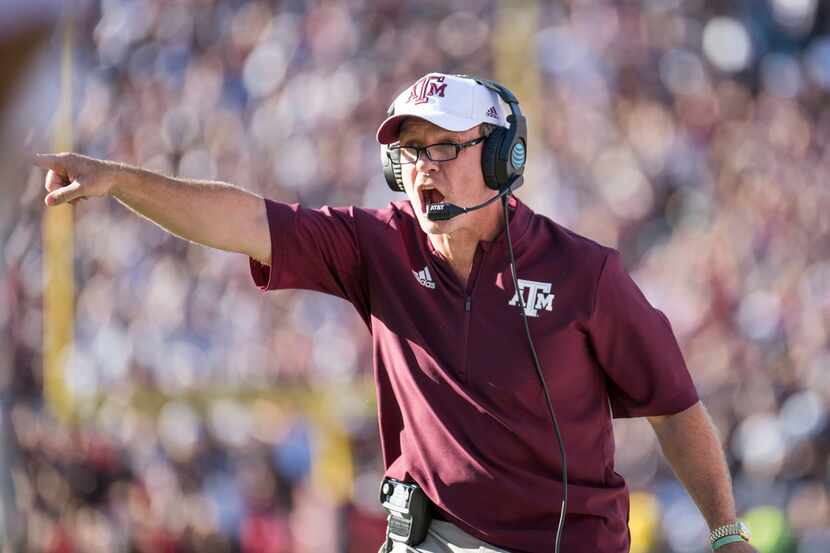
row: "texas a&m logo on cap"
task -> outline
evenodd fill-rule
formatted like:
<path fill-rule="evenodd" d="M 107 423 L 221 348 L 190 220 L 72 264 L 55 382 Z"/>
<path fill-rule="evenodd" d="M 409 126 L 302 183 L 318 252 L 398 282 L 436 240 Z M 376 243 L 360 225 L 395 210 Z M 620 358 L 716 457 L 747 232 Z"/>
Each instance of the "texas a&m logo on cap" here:
<path fill-rule="evenodd" d="M 430 97 L 437 95 L 437 96 L 444 97 L 447 85 L 445 82 L 445 76 L 441 75 L 428 75 L 418 80 L 412 87 L 409 96 L 406 101 L 408 103 L 414 101 L 415 105 L 428 102 Z"/>

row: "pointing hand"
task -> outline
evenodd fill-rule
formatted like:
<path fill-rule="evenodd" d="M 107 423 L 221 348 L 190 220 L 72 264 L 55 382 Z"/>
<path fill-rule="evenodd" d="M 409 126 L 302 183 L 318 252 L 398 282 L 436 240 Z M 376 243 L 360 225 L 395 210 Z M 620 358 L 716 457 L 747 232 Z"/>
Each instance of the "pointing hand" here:
<path fill-rule="evenodd" d="M 32 160 L 33 164 L 48 171 L 45 178 L 45 188 L 48 194 L 45 199 L 46 206 L 53 206 L 65 203 L 74 204 L 83 199 L 90 197 L 110 194 L 114 181 L 112 172 L 118 168 L 112 163 L 73 153 L 59 153 L 57 154 L 36 154 Z"/>

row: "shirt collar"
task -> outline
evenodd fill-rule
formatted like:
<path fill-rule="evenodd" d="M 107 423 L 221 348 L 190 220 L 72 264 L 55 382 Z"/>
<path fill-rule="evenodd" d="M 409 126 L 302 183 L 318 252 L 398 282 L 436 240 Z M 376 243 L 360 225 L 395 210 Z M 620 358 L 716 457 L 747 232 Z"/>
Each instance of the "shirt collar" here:
<path fill-rule="evenodd" d="M 514 248 L 519 244 L 525 234 L 531 220 L 533 213 L 530 208 L 516 197 L 511 195 L 508 200 L 508 209 L 510 221 L 510 233 Z M 492 241 L 480 240 L 479 244 L 483 251 L 489 251 L 495 247 L 501 247 L 503 244 L 506 249 L 506 235 L 503 229 L 498 234 Z M 436 250 L 428 236 L 420 228 L 419 231 L 425 241 L 430 252 L 434 255 L 442 257 L 440 253 Z"/>
<path fill-rule="evenodd" d="M 514 248 L 522 239 L 528 227 L 531 218 L 532 212 L 527 206 L 516 197 L 511 195 L 508 200 L 508 205 L 510 233 Z M 492 241 L 485 241 L 483 240 L 479 242 L 484 251 L 488 251 L 494 247 L 504 244 L 506 247 L 506 234 L 503 229 Z"/>

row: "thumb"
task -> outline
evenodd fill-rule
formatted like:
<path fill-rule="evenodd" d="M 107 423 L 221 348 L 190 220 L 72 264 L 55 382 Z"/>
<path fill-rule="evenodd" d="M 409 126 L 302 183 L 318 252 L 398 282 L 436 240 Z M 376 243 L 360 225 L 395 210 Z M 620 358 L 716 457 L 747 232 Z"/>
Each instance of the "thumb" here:
<path fill-rule="evenodd" d="M 78 181 L 74 181 L 70 184 L 60 188 L 52 192 L 46 196 L 45 200 L 46 206 L 52 206 L 62 204 L 82 196 L 80 188 L 80 184 Z"/>

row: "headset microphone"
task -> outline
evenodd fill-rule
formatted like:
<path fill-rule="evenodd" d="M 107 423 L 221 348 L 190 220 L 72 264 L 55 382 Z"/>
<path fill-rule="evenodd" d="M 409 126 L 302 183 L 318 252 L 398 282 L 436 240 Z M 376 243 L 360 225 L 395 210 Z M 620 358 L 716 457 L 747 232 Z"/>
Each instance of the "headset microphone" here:
<path fill-rule="evenodd" d="M 427 205 L 427 218 L 431 221 L 443 221 L 448 220 L 466 212 L 470 211 L 470 208 L 466 209 L 450 203 L 444 202 Z"/>
<path fill-rule="evenodd" d="M 431 204 L 427 206 L 427 218 L 431 221 L 445 221 L 462 214 L 467 213 L 483 208 L 498 199 L 511 193 L 523 184 L 523 179 L 522 175 L 516 175 L 511 180 L 509 184 L 501 189 L 499 193 L 486 201 L 471 207 L 463 208 L 452 203 L 444 202 Z"/>

